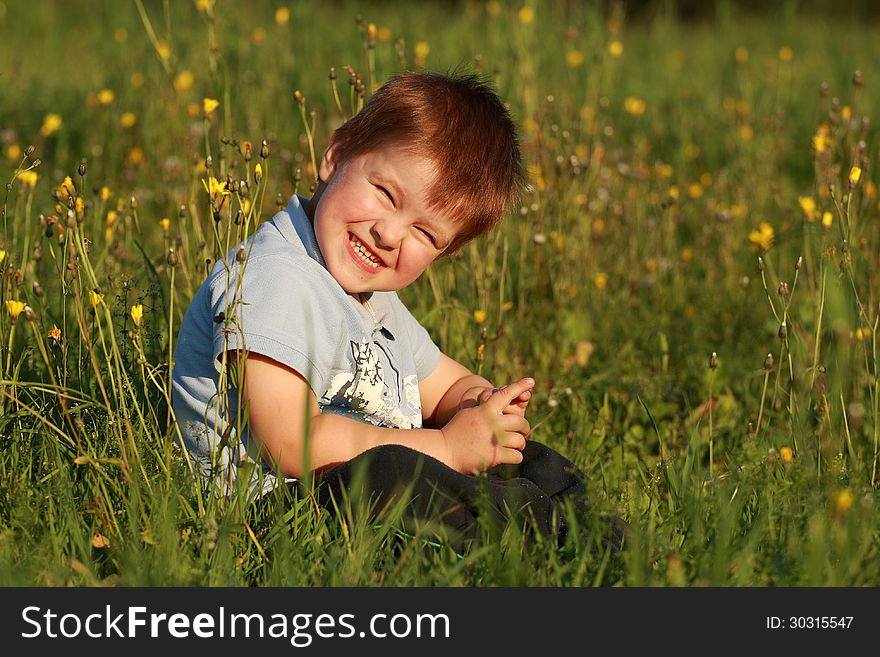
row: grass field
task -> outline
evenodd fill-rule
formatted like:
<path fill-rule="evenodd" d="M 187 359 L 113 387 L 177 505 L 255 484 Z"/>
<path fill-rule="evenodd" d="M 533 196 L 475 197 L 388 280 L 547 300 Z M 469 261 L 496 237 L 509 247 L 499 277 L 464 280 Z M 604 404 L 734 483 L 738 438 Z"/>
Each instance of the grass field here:
<path fill-rule="evenodd" d="M 0 258 L 0 585 L 16 585 L 876 586 L 880 584 L 878 279 L 880 234 L 875 117 L 880 87 L 870 74 L 880 59 L 880 27 L 867 21 L 798 14 L 793 2 L 758 17 L 721 2 L 711 21 L 684 23 L 666 11 L 637 22 L 621 10 L 564 2 L 299 3 L 208 1 L 36 3 L 0 2 L 0 172 L 5 177 Z M 477 70 L 493 80 L 521 128 L 530 184 L 526 197 L 496 232 L 437 264 L 400 295 L 445 352 L 499 383 L 529 374 L 538 380 L 529 414 L 537 438 L 563 451 L 589 474 L 597 514 L 616 513 L 632 524 L 630 547 L 617 557 L 597 550 L 589 527 L 574 545 L 525 544 L 516 527 L 461 556 L 354 522 L 340 522 L 302 502 L 283 515 L 255 517 L 239 506 L 206 498 L 190 485 L 168 402 L 172 349 L 184 312 L 211 263 L 273 214 L 296 191 L 308 195 L 326 138 L 388 76 L 402 69 Z M 215 217 L 205 184 L 213 177 L 235 188 Z"/>

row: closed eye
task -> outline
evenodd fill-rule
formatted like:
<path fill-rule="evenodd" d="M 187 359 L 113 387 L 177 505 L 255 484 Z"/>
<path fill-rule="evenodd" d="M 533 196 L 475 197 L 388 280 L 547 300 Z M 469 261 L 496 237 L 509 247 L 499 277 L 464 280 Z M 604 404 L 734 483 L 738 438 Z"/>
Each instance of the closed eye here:
<path fill-rule="evenodd" d="M 419 227 L 417 227 L 417 231 L 418 229 L 422 234 L 428 238 L 435 247 L 437 246 L 437 242 L 435 238 L 430 232 L 423 228 Z"/>
<path fill-rule="evenodd" d="M 390 192 L 384 187 L 380 185 L 375 185 L 380 192 L 385 195 L 392 205 L 396 207 L 394 198 Z"/>

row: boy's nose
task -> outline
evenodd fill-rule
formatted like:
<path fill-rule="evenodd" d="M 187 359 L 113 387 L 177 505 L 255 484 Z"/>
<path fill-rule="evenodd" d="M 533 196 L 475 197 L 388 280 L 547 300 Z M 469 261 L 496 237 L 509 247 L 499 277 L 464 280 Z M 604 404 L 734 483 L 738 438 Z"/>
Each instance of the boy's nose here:
<path fill-rule="evenodd" d="M 371 232 L 376 242 L 377 247 L 388 250 L 395 250 L 400 244 L 408 229 L 406 222 L 398 219 L 381 219 L 376 221 L 371 229 Z"/>

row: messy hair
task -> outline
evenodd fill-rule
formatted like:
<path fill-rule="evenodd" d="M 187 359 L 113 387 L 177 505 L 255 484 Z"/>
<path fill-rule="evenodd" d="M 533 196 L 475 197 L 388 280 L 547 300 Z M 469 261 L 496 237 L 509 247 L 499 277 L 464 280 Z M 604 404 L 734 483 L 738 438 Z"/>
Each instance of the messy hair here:
<path fill-rule="evenodd" d="M 401 146 L 434 162 L 437 173 L 427 197 L 430 208 L 447 216 L 462 227 L 444 253 L 453 253 L 469 241 L 485 233 L 498 223 L 518 196 L 523 184 L 521 153 L 515 127 L 508 111 L 494 90 L 476 74 L 456 74 L 446 75 L 430 72 L 400 74 L 391 78 L 368 99 L 361 111 L 337 129 L 330 140 L 336 157 L 341 162 L 390 145 Z"/>

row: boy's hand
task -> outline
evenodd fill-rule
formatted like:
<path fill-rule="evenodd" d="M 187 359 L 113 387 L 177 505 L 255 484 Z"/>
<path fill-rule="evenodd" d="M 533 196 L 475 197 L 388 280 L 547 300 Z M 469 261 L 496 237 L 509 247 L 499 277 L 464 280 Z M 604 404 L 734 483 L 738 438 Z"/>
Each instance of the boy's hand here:
<path fill-rule="evenodd" d="M 472 474 L 499 464 L 517 464 L 522 462 L 522 453 L 530 427 L 528 422 L 520 412 L 504 412 L 510 408 L 524 411 L 524 406 L 528 401 L 527 394 L 535 384 L 533 379 L 525 378 L 501 388 L 483 390 L 471 406 L 459 410 L 441 431 L 449 453 L 448 465 L 465 474 Z"/>
<path fill-rule="evenodd" d="M 485 403 L 500 388 L 494 388 L 486 386 L 475 386 L 465 391 L 459 403 L 459 409 L 470 408 Z M 525 417 L 525 412 L 532 395 L 531 390 L 527 390 L 509 403 L 502 413 L 516 415 L 521 417 Z"/>

